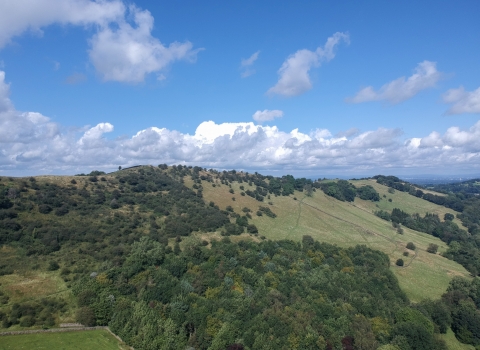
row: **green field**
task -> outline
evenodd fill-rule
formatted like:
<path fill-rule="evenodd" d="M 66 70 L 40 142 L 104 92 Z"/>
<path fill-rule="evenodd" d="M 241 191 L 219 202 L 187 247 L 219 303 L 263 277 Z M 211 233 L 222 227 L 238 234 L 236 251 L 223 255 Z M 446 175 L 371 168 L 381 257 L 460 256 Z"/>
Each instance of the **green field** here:
<path fill-rule="evenodd" d="M 96 349 L 109 350 L 128 349 L 128 347 L 120 343 L 111 333 L 106 330 L 94 330 L 90 331 L 79 331 L 52 333 L 43 333 L 3 336 L 0 336 L 0 350 L 18 350 L 23 349 L 30 350 L 34 349 L 65 350 L 89 350 Z"/>
<path fill-rule="evenodd" d="M 390 258 L 393 272 L 397 277 L 402 288 L 407 294 L 411 301 L 416 302 L 426 298 L 437 299 L 445 292 L 449 282 L 453 276 L 469 277 L 469 273 L 460 265 L 437 254 L 426 253 L 426 249 L 430 243 L 438 244 L 440 253 L 447 249 L 447 245 L 439 239 L 430 235 L 405 228 L 403 235 L 398 234 L 390 223 L 375 216 L 373 212 L 381 209 L 390 211 L 395 207 L 410 213 L 437 213 L 442 220 L 444 214 L 448 212 L 456 214 L 454 211 L 399 191 L 388 193 L 388 188 L 371 180 L 352 181 L 357 187 L 366 184 L 372 185 L 379 193 L 382 199 L 378 202 L 365 201 L 358 198 L 352 203 L 342 202 L 326 195 L 320 190 L 315 191 L 310 198 L 300 192 L 288 197 L 281 196 L 268 198 L 262 203 L 248 196 L 241 196 L 240 184 L 246 189 L 255 189 L 246 183 L 232 183 L 233 194 L 229 193 L 230 187 L 225 185 L 213 186 L 207 182 L 202 182 L 205 201 L 212 201 L 223 209 L 230 205 L 238 213 L 243 215 L 242 208 L 247 207 L 252 210 L 252 222 L 258 227 L 260 235 L 270 239 L 284 239 L 301 240 L 303 235 L 309 235 L 317 240 L 345 247 L 363 244 L 386 253 Z M 278 216 L 273 219 L 266 216 L 255 216 L 258 207 L 268 205 Z M 396 267 L 395 261 L 399 258 L 405 259 L 405 268 Z M 405 247 L 408 242 L 413 242 L 417 248 L 416 251 L 410 251 Z M 409 253 L 408 257 L 402 256 L 405 251 Z M 186 178 L 185 184 L 190 184 Z"/>

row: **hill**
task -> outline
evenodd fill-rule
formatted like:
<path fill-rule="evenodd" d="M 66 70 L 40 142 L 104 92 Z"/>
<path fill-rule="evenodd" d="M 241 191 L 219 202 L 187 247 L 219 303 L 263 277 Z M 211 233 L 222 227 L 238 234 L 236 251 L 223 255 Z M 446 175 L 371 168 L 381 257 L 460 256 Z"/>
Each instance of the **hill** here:
<path fill-rule="evenodd" d="M 394 274 L 405 294 L 377 296 L 391 301 L 391 305 L 379 314 L 356 304 L 354 295 L 361 282 L 354 282 L 343 303 L 368 319 L 371 328 L 376 317 L 382 317 L 395 331 L 383 335 L 373 330 L 371 340 L 378 345 L 393 340 L 392 335 L 401 332 L 397 312 L 408 305 L 406 298 L 420 306 L 425 298 L 439 300 L 452 285 L 452 277 L 459 276 L 471 278 L 463 266 L 439 254 L 452 250 L 431 231 L 421 232 L 379 217 L 378 213 L 401 212 L 408 216 L 434 217 L 437 227 L 451 226 L 461 233 L 464 228 L 460 213 L 417 196 L 419 188 L 406 184 L 388 184 L 381 178 L 346 181 L 313 181 L 286 176 L 278 178 L 232 171 L 222 172 L 193 167 L 159 165 L 126 169 L 110 174 L 95 172 L 81 176 L 14 178 L 0 178 L 0 241 L 2 245 L 0 259 L 0 317 L 3 327 L 10 330 L 28 327 L 50 327 L 61 322 L 71 322 L 83 317 L 84 322 L 109 325 L 114 314 L 139 307 L 145 301 L 164 315 L 160 327 L 186 326 L 196 324 L 194 333 L 181 333 L 200 348 L 213 343 L 223 326 L 227 327 L 230 313 L 216 315 L 217 326 L 206 324 L 173 314 L 173 305 L 188 310 L 198 304 L 214 310 L 218 304 L 208 304 L 208 288 L 220 288 L 216 281 L 196 280 L 199 270 L 207 274 L 222 263 L 226 250 L 233 249 L 229 256 L 237 262 L 221 274 L 232 279 L 231 290 L 241 290 L 244 297 L 248 297 L 246 290 L 261 291 L 259 283 L 267 283 L 267 290 L 280 290 L 282 305 L 300 311 L 304 296 L 299 295 L 298 304 L 285 303 L 292 293 L 279 286 L 299 284 L 319 267 L 334 280 L 337 273 L 351 273 L 353 278 L 369 278 L 357 259 L 380 251 L 379 261 L 385 261 L 381 275 Z M 340 333 L 314 332 L 315 342 L 322 338 L 326 343 L 354 341 L 355 324 L 354 314 L 345 313 L 345 323 Z M 127 333 L 123 324 L 112 325 L 126 342 L 143 349 L 146 345 L 133 335 L 140 331 L 132 327 Z M 252 251 L 259 255 L 267 252 L 260 267 L 244 259 Z M 330 306 L 345 280 L 340 278 L 329 296 L 322 296 Z M 171 281 L 169 289 L 162 292 L 150 290 L 148 286 L 162 283 L 162 278 Z M 281 276 L 302 270 L 302 279 L 295 282 Z M 152 252 L 139 260 L 139 242 L 146 239 L 142 249 Z M 435 324 L 435 319 L 423 305 L 421 311 Z M 167 274 L 157 276 L 153 266 L 164 268 Z M 263 313 L 269 313 L 266 300 L 258 305 Z M 116 309 L 117 300 L 125 300 L 126 309 Z M 292 256 L 286 265 L 278 260 L 281 255 Z M 364 295 L 364 301 L 377 294 L 373 290 Z M 298 327 L 289 321 L 285 324 L 286 330 Z M 271 248 L 269 240 L 277 241 L 282 245 Z M 427 251 L 432 245 L 439 249 L 435 254 Z M 220 259 L 213 265 L 201 265 L 213 259 Z M 249 278 L 241 268 L 253 269 Z M 423 189 L 423 195 L 441 196 Z M 318 325 L 310 324 L 315 329 L 327 320 L 327 315 Z M 248 332 L 235 337 L 253 337 Z M 435 337 L 422 346 L 432 346 Z M 221 298 L 235 298 L 235 294 L 227 294 Z M 243 340 L 249 347 L 253 346 L 252 340 Z M 182 288 L 191 289 L 189 298 Z M 219 343 L 232 339 L 234 332 Z M 462 340 L 474 344 L 476 338 Z M 339 256 L 345 256 L 346 262 L 340 263 Z M 293 337 L 283 342 L 294 344 Z M 326 245 L 308 245 L 316 241 Z M 306 287 L 313 294 L 314 286 Z M 241 328 L 250 329 L 245 323 Z M 107 298 L 112 304 L 104 304 Z"/>
<path fill-rule="evenodd" d="M 411 213 L 435 213 L 442 216 L 451 210 L 399 191 L 392 194 L 388 193 L 388 187 L 378 184 L 373 180 L 351 181 L 358 186 L 367 184 L 372 185 L 383 197 L 378 203 L 356 198 L 354 202 L 341 202 L 318 190 L 310 197 L 299 191 L 289 196 L 271 196 L 264 201 L 278 216 L 274 219 L 264 215 L 260 216 L 252 215 L 252 222 L 258 227 L 260 234 L 270 239 L 291 239 L 300 241 L 303 235 L 310 235 L 315 239 L 345 247 L 364 244 L 374 249 L 378 249 L 389 255 L 392 265 L 392 271 L 396 274 L 401 286 L 412 300 L 419 301 L 425 298 L 439 298 L 445 291 L 452 276 L 469 276 L 468 272 L 460 265 L 437 254 L 433 255 L 425 251 L 431 243 L 439 245 L 439 252 L 447 251 L 447 245 L 437 238 L 427 234 L 405 228 L 401 236 L 392 225 L 374 215 L 374 211 L 380 209 L 388 210 L 398 207 Z M 223 209 L 230 205 L 238 215 L 243 214 L 242 209 L 246 207 L 256 212 L 259 206 L 265 205 L 249 196 L 241 196 L 240 186 L 251 190 L 255 190 L 255 184 L 233 182 L 228 185 L 217 184 L 215 188 L 204 180 L 202 184 L 204 197 L 208 201 L 212 201 Z M 401 268 L 395 266 L 395 261 L 403 256 L 403 252 L 409 252 L 406 265 Z M 406 249 L 407 242 L 413 242 L 417 248 L 416 252 Z M 186 185 L 194 185 L 191 181 L 185 180 Z M 230 189 L 234 189 L 234 194 L 230 194 Z M 388 194 L 388 198 L 383 198 L 384 194 Z"/>

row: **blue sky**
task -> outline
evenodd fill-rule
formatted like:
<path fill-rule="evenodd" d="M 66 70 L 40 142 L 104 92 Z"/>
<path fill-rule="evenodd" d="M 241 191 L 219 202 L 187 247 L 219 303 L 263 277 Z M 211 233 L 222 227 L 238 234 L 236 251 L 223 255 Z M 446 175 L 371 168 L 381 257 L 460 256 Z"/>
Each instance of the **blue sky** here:
<path fill-rule="evenodd" d="M 158 163 L 199 165 L 209 168 L 257 170 L 264 173 L 310 175 L 349 174 L 353 175 L 394 174 L 480 174 L 480 26 L 478 1 L 342 1 L 169 1 L 20 0 L 0 3 L 0 175 L 65 174 L 100 169 L 109 171 L 121 166 Z"/>

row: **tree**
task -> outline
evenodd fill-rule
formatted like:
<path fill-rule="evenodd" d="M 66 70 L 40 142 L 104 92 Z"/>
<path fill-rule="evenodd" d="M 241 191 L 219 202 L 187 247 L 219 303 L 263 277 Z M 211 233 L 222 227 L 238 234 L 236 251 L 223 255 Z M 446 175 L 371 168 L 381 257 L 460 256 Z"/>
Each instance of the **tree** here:
<path fill-rule="evenodd" d="M 436 254 L 438 250 L 438 248 L 439 248 L 437 244 L 430 243 L 427 249 L 427 252 L 434 254 Z"/>
<path fill-rule="evenodd" d="M 396 265 L 401 267 L 404 266 L 404 262 L 403 259 L 399 259 L 396 261 Z"/>
<path fill-rule="evenodd" d="M 179 255 L 181 253 L 181 249 L 180 246 L 178 242 L 176 242 L 174 246 L 173 252 L 177 255 Z"/>
<path fill-rule="evenodd" d="M 307 196 L 310 197 L 313 195 L 313 189 L 312 184 L 309 183 L 305 185 L 304 190 Z"/>
<path fill-rule="evenodd" d="M 447 221 L 452 221 L 454 219 L 454 215 L 450 213 L 446 213 L 444 216 L 444 220 Z"/>
<path fill-rule="evenodd" d="M 416 249 L 416 247 L 413 242 L 408 242 L 406 246 L 407 249 L 414 250 Z"/>
<path fill-rule="evenodd" d="M 89 307 L 83 307 L 79 309 L 78 310 L 76 314 L 76 320 L 83 325 L 89 327 L 95 326 L 96 322 L 95 320 L 95 316 L 93 310 Z"/>

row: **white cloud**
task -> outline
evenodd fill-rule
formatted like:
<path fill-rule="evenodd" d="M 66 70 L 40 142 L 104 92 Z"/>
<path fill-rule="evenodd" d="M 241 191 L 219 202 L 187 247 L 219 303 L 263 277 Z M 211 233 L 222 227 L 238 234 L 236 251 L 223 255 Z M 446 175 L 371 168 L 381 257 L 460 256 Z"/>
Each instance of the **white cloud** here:
<path fill-rule="evenodd" d="M 120 165 L 127 166 L 142 164 L 185 164 L 206 167 L 287 172 L 304 170 L 318 173 L 339 172 L 353 172 L 357 169 L 374 173 L 391 173 L 391 168 L 407 168 L 427 172 L 433 170 L 480 171 L 480 120 L 467 130 L 452 126 L 443 134 L 433 132 L 425 136 L 402 140 L 402 130 L 382 128 L 361 132 L 354 128 L 336 136 L 326 129 L 315 129 L 308 133 L 295 129 L 289 132 L 283 131 L 275 126 L 264 126 L 253 123 L 217 123 L 210 121 L 202 122 L 192 134 L 156 127 L 152 127 L 138 131 L 135 135 L 108 139 L 108 134 L 114 130 L 114 126 L 106 121 L 95 126 L 75 129 L 59 125 L 40 113 L 16 111 L 9 98 L 9 88 L 4 79 L 4 72 L 0 72 L 0 173 L 9 174 L 73 173 L 84 172 L 89 169 L 114 170 Z"/>
<path fill-rule="evenodd" d="M 444 103 L 454 104 L 447 112 L 447 114 L 479 113 L 480 113 L 480 87 L 475 90 L 471 92 L 465 91 L 462 85 L 457 89 L 451 89 L 442 95 Z"/>
<path fill-rule="evenodd" d="M 67 0 L 16 0 L 14 1 L 4 1 L 0 2 L 0 49 L 9 43 L 13 37 L 21 35 L 26 31 L 30 31 L 38 35 L 42 35 L 42 28 L 55 23 L 66 25 L 68 24 L 85 26 L 94 24 L 104 26 L 111 22 L 114 22 L 124 17 L 125 7 L 121 1 L 115 1 Z"/>
<path fill-rule="evenodd" d="M 312 84 L 310 80 L 309 72 L 312 67 L 318 67 L 322 61 L 329 61 L 335 57 L 335 48 L 342 40 L 349 44 L 349 34 L 337 32 L 332 36 L 328 38 L 323 48 L 319 47 L 314 51 L 303 49 L 288 57 L 286 61 L 282 65 L 278 72 L 280 77 L 276 85 L 269 89 L 267 93 L 272 95 L 277 94 L 289 97 L 299 95 L 304 93 L 312 88 Z"/>
<path fill-rule="evenodd" d="M 188 41 L 184 43 L 174 42 L 167 47 L 151 35 L 154 20 L 149 11 L 145 10 L 141 11 L 134 6 L 130 6 L 129 10 L 134 19 L 135 28 L 123 20 L 118 21 L 118 29 L 113 29 L 107 26 L 103 27 L 91 40 L 90 58 L 97 71 L 105 80 L 136 83 L 142 82 L 147 74 L 164 70 L 168 65 L 177 60 L 195 61 L 198 50 L 193 50 L 193 45 Z"/>
<path fill-rule="evenodd" d="M 252 117 L 254 120 L 260 123 L 273 120 L 276 118 L 279 118 L 283 116 L 283 111 L 279 110 L 268 110 L 266 109 L 262 111 L 259 110 L 254 113 Z"/>
<path fill-rule="evenodd" d="M 393 104 L 399 103 L 411 98 L 423 90 L 434 87 L 441 78 L 443 73 L 437 71 L 435 62 L 423 61 L 416 66 L 414 74 L 407 78 L 401 77 L 384 85 L 376 92 L 371 85 L 362 89 L 352 98 L 347 98 L 346 101 L 350 103 L 360 103 L 365 102 L 385 100 Z"/>
<path fill-rule="evenodd" d="M 103 80 L 136 83 L 143 81 L 148 73 L 156 73 L 161 80 L 164 76 L 162 72 L 172 63 L 178 60 L 194 62 L 199 49 L 193 49 L 193 44 L 187 41 L 183 43 L 174 42 L 166 46 L 151 35 L 154 20 L 149 11 L 139 9 L 133 5 L 126 8 L 122 1 L 116 0 L 107 1 L 103 0 L 19 0 L 0 2 L 0 49 L 10 42 L 14 36 L 19 36 L 27 30 L 42 36 L 42 28 L 54 24 L 88 26 L 95 29 L 96 33 L 89 41 L 91 47 L 89 51 L 90 59 Z M 128 19 L 133 19 L 134 27 L 129 23 Z"/>
<path fill-rule="evenodd" d="M 255 70 L 251 68 L 253 64 L 258 58 L 260 51 L 258 51 L 254 53 L 247 59 L 243 59 L 242 58 L 240 67 L 244 69 L 243 70 L 240 77 L 244 78 L 249 76 L 255 73 Z"/>
<path fill-rule="evenodd" d="M 58 126 L 54 123 L 50 122 L 49 118 L 42 115 L 40 113 L 30 112 L 23 113 L 16 111 L 9 97 L 9 86 L 5 81 L 5 73 L 0 70 L 0 157 L 3 152 L 5 156 L 5 151 L 4 147 L 8 147 L 15 144 L 15 148 L 21 148 L 25 145 L 38 142 L 42 142 L 46 139 L 55 137 L 59 133 Z"/>

